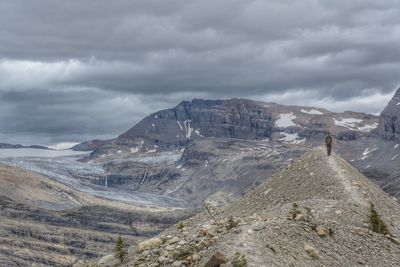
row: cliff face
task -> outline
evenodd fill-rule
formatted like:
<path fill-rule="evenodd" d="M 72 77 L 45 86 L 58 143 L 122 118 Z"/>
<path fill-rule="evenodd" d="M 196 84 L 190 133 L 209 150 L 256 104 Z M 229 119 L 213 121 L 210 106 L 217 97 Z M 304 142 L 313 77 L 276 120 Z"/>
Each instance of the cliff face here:
<path fill-rule="evenodd" d="M 238 99 L 226 100 L 196 100 L 182 102 L 174 108 L 157 112 L 146 118 L 118 138 L 131 138 L 136 137 L 151 138 L 161 141 L 175 143 L 179 144 L 187 140 L 196 139 L 203 137 L 224 137 L 244 139 L 253 139 L 270 137 L 272 130 L 274 119 L 271 112 L 262 107 L 260 103 L 254 101 Z"/>
<path fill-rule="evenodd" d="M 186 146 L 188 142 L 209 137 L 218 138 L 228 138 L 248 140 L 263 140 L 267 139 L 286 140 L 295 143 L 301 143 L 311 139 L 321 139 L 327 131 L 331 131 L 340 140 L 355 140 L 368 133 L 377 126 L 377 116 L 354 112 L 334 113 L 321 108 L 286 106 L 273 103 L 241 99 L 217 100 L 207 100 L 195 99 L 191 101 L 183 101 L 174 108 L 158 111 L 145 118 L 133 127 L 106 145 L 96 148 L 134 147 L 143 152 L 149 150 L 162 150 Z"/>
<path fill-rule="evenodd" d="M 400 140 L 400 88 L 399 88 L 392 99 L 385 108 L 381 115 L 379 120 L 378 131 L 380 137 L 387 140 Z"/>

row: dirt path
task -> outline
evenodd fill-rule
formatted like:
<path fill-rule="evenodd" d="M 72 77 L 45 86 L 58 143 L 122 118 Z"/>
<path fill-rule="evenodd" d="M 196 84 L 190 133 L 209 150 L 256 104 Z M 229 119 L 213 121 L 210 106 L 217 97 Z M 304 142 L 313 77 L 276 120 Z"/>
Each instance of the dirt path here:
<path fill-rule="evenodd" d="M 348 194 L 351 199 L 357 203 L 361 205 L 366 205 L 365 201 L 363 201 L 363 199 L 360 194 L 358 190 L 358 186 L 354 185 L 353 186 L 352 180 L 353 180 L 350 175 L 350 173 L 344 170 L 343 166 L 340 166 L 340 159 L 334 155 L 328 158 L 328 162 L 333 171 L 335 171 L 337 174 L 338 179 L 342 184 L 345 190 Z"/>

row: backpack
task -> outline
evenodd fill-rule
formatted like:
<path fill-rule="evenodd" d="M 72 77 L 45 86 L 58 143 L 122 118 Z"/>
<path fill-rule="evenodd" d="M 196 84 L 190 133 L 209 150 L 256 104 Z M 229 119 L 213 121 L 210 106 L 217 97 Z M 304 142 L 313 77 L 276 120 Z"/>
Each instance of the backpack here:
<path fill-rule="evenodd" d="M 331 136 L 327 136 L 325 142 L 327 145 L 331 145 L 333 140 L 332 141 L 332 137 Z"/>

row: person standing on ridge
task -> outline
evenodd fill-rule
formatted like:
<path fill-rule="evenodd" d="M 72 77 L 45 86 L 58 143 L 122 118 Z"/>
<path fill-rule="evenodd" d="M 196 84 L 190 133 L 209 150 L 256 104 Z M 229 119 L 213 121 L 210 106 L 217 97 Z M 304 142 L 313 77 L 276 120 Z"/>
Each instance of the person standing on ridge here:
<path fill-rule="evenodd" d="M 328 132 L 326 137 L 325 139 L 325 143 L 327 150 L 327 155 L 329 156 L 331 155 L 333 140 L 330 134 L 330 132 Z"/>

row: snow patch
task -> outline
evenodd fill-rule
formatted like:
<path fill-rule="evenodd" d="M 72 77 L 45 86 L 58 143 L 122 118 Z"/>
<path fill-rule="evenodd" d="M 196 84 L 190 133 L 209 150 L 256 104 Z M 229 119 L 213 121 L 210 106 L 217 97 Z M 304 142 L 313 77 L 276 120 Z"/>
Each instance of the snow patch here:
<path fill-rule="evenodd" d="M 371 148 L 366 148 L 362 154 L 362 157 L 358 159 L 361 160 L 365 160 L 371 152 L 375 151 L 376 149 L 377 151 L 377 148 L 369 149 Z"/>
<path fill-rule="evenodd" d="M 72 148 L 74 146 L 80 144 L 76 142 L 60 142 L 62 143 L 58 143 L 47 146 L 52 149 L 59 150 L 66 150 Z"/>
<path fill-rule="evenodd" d="M 357 130 L 365 132 L 369 132 L 374 129 L 378 127 L 378 123 L 375 123 L 371 124 L 367 124 L 361 127 L 358 127 Z"/>
<path fill-rule="evenodd" d="M 393 156 L 391 160 L 395 160 L 400 154 L 395 155 L 394 158 Z"/>
<path fill-rule="evenodd" d="M 122 153 L 122 150 L 118 150 L 117 152 L 118 154 Z"/>
<path fill-rule="evenodd" d="M 180 128 L 182 132 L 183 130 L 183 128 L 180 122 L 178 120 L 177 122 L 177 123 Z"/>
<path fill-rule="evenodd" d="M 185 119 L 184 124 L 186 131 L 186 138 L 188 141 L 191 137 L 192 133 L 194 130 L 195 129 L 191 128 L 191 120 L 186 120 Z"/>
<path fill-rule="evenodd" d="M 131 148 L 130 147 L 130 151 L 131 153 L 135 153 L 139 152 L 139 148 L 135 147 Z"/>
<path fill-rule="evenodd" d="M 355 123 L 361 123 L 362 121 L 361 119 L 349 118 L 344 118 L 340 120 L 338 120 L 335 118 L 334 117 L 334 121 L 337 126 L 339 126 L 347 128 L 356 128 Z"/>
<path fill-rule="evenodd" d="M 155 125 L 156 124 L 152 123 L 152 127 L 155 127 Z"/>
<path fill-rule="evenodd" d="M 194 132 L 200 137 L 204 137 L 203 134 L 202 136 L 199 129 L 194 130 Z"/>
<path fill-rule="evenodd" d="M 399 102 L 395 105 L 400 105 L 400 102 Z"/>
<path fill-rule="evenodd" d="M 145 153 L 153 153 L 157 151 L 156 149 L 152 149 L 150 150 L 149 150 Z"/>
<path fill-rule="evenodd" d="M 351 130 L 356 130 L 366 132 L 372 131 L 370 130 L 377 128 L 378 124 L 378 123 L 367 124 L 363 126 L 358 126 L 355 124 L 359 124 L 363 122 L 363 120 L 354 118 L 344 118 L 339 120 L 335 118 L 333 119 L 336 125 L 339 126 L 347 128 Z"/>
<path fill-rule="evenodd" d="M 157 119 L 158 119 L 158 115 L 155 115 L 154 118 Z"/>
<path fill-rule="evenodd" d="M 292 121 L 297 118 L 296 117 L 293 113 L 281 113 L 279 119 L 275 121 L 277 127 L 283 127 L 296 126 L 296 124 Z"/>
<path fill-rule="evenodd" d="M 395 150 L 399 145 L 400 144 L 396 144 L 394 147 Z"/>
<path fill-rule="evenodd" d="M 284 132 L 279 133 L 285 137 L 282 138 L 278 140 L 281 141 L 288 143 L 297 144 L 299 144 L 303 143 L 307 140 L 304 138 L 300 138 L 297 133 L 293 134 L 286 133 Z"/>
<path fill-rule="evenodd" d="M 308 110 L 302 109 L 301 108 L 301 112 L 308 114 L 315 115 L 321 115 L 324 113 L 315 109 Z"/>
<path fill-rule="evenodd" d="M 377 148 L 369 149 L 371 148 L 366 148 L 362 154 L 364 156 L 365 156 L 374 151 L 378 149 Z"/>

